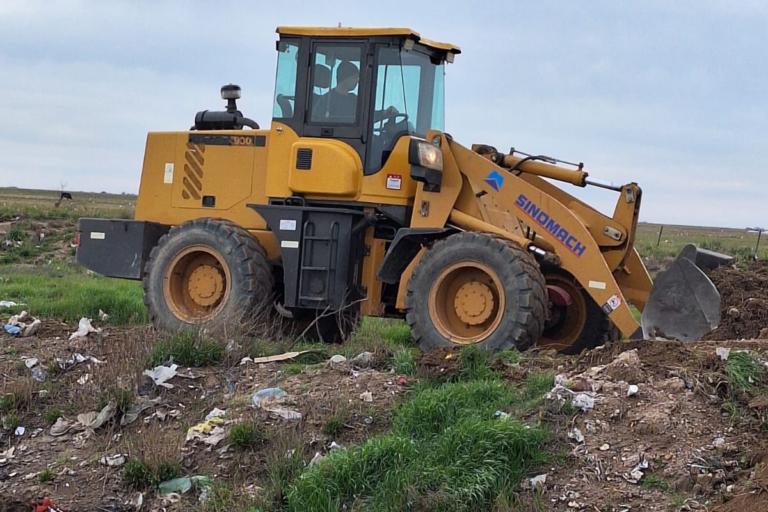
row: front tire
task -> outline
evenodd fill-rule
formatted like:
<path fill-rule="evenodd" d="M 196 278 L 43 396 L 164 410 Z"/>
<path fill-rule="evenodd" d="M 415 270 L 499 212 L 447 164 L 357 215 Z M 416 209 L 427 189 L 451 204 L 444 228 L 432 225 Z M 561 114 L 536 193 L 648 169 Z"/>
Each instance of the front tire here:
<path fill-rule="evenodd" d="M 176 226 L 163 236 L 151 253 L 144 272 L 144 300 L 155 328 L 171 332 L 193 329 L 203 324 L 213 328 L 224 328 L 229 331 L 250 330 L 257 320 L 266 320 L 271 310 L 271 300 L 274 284 L 271 268 L 264 249 L 250 233 L 231 222 L 211 219 L 200 219 Z"/>
<path fill-rule="evenodd" d="M 523 351 L 536 343 L 544 328 L 547 302 L 544 279 L 534 259 L 519 246 L 513 242 L 483 233 L 466 232 L 453 235 L 437 242 L 427 251 L 415 269 L 407 287 L 406 308 L 406 319 L 419 346 L 425 352 L 440 346 L 461 346 L 473 344 L 485 350 L 493 351 L 516 348 Z"/>

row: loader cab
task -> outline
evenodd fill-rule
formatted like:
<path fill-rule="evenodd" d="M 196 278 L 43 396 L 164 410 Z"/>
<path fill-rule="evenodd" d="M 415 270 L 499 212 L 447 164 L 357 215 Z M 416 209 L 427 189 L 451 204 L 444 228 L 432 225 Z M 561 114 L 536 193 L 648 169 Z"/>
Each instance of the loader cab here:
<path fill-rule="evenodd" d="M 444 130 L 444 65 L 461 51 L 455 46 L 425 40 L 416 32 L 406 29 L 362 29 L 340 28 L 328 29 L 279 27 L 278 56 L 274 103 L 273 122 L 289 126 L 300 137 L 335 139 L 350 146 L 361 159 L 363 175 L 373 175 L 382 169 L 399 138 L 405 135 L 426 136 L 427 130 Z"/>

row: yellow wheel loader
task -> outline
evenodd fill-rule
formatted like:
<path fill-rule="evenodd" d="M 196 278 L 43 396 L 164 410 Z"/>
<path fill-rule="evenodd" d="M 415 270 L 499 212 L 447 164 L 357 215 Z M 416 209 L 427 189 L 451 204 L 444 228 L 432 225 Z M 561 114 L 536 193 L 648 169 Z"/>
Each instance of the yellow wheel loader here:
<path fill-rule="evenodd" d="M 411 29 L 309 28 L 279 27 L 276 47 L 278 55 L 273 120 L 265 130 L 238 110 L 239 87 L 229 84 L 220 90 L 227 110 L 199 112 L 190 131 L 148 134 L 135 220 L 80 219 L 77 261 L 89 269 L 111 277 L 142 280 L 149 314 L 156 328 L 173 331 L 202 325 L 241 325 L 257 319 L 280 322 L 311 338 L 338 342 L 354 330 L 361 316 L 405 318 L 421 348 L 476 344 L 488 350 L 542 346 L 573 353 L 619 337 L 665 336 L 691 340 L 716 326 L 719 295 L 697 264 L 701 251 L 684 252 L 656 290 L 634 246 L 642 193 L 635 182 L 618 187 L 591 180 L 581 165 L 514 151 L 505 154 L 486 144 L 465 148 L 444 131 L 444 68 L 461 52 L 457 46 L 427 40 Z M 614 215 L 606 216 L 554 185 L 603 186 L 618 193 Z M 645 312 L 642 330 L 629 305 Z"/>

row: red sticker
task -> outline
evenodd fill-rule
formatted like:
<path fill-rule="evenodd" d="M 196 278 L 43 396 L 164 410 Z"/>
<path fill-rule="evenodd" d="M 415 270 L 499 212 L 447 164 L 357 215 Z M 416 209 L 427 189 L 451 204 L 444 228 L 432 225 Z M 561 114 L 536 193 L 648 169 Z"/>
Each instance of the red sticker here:
<path fill-rule="evenodd" d="M 398 174 L 387 174 L 386 188 L 390 190 L 401 190 L 402 184 L 402 176 Z"/>

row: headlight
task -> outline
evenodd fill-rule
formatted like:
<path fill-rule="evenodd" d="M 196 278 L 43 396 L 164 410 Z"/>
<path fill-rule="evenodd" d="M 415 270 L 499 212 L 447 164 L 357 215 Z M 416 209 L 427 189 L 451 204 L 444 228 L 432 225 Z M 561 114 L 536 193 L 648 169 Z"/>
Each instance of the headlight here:
<path fill-rule="evenodd" d="M 437 147 L 426 142 L 418 142 L 418 165 L 431 169 L 442 171 L 443 169 L 443 160 L 442 151 Z"/>

